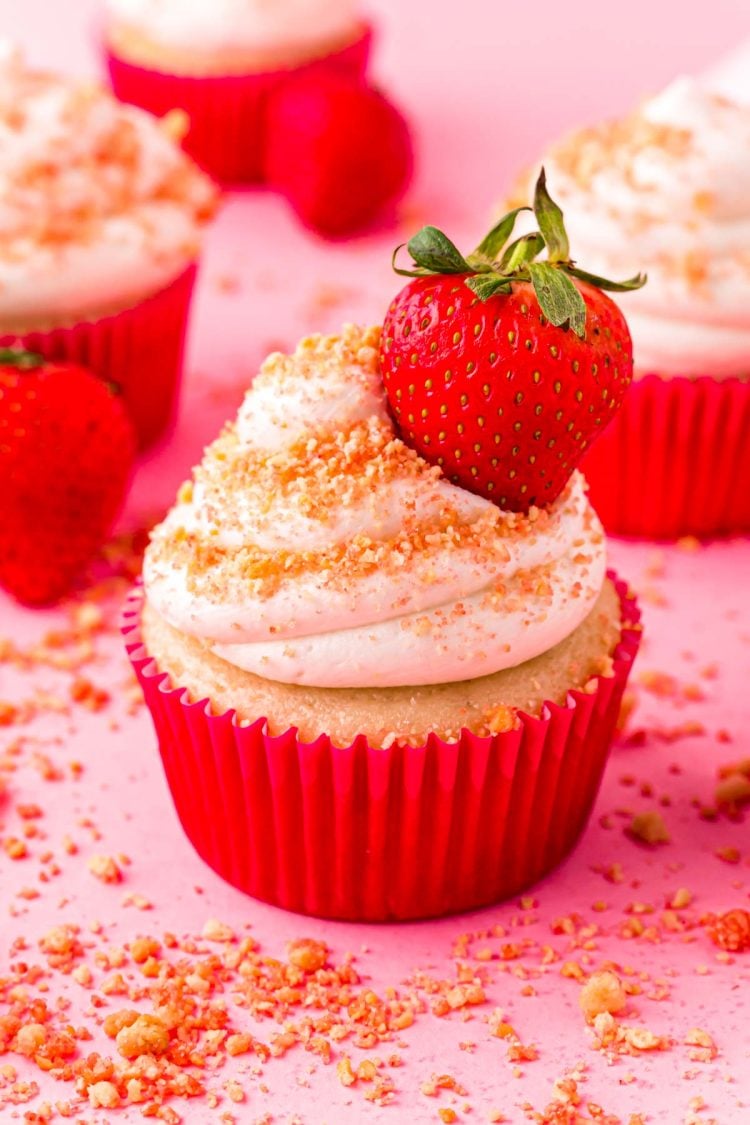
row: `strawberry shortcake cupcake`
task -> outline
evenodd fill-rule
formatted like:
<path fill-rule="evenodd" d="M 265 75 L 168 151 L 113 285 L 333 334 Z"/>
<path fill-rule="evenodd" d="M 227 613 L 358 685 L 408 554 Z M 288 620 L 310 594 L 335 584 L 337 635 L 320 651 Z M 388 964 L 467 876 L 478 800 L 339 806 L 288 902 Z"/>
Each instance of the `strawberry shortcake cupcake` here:
<path fill-rule="evenodd" d="M 621 295 L 633 339 L 635 381 L 617 418 L 582 464 L 590 483 L 592 501 L 608 531 L 630 536 L 668 538 L 688 534 L 703 536 L 750 531 L 750 235 L 750 109 L 711 91 L 706 82 L 681 77 L 627 117 L 581 130 L 551 148 L 544 158 L 547 172 L 555 186 L 573 242 L 590 267 L 598 271 L 644 269 L 650 278 L 647 287 Z M 525 176 L 517 193 L 522 199 L 526 190 Z"/>
<path fill-rule="evenodd" d="M 181 368 L 188 311 L 203 231 L 217 204 L 217 190 L 181 150 L 175 139 L 175 119 L 159 121 L 142 111 L 123 105 L 99 88 L 28 68 L 18 53 L 4 47 L 0 59 L 0 346 L 21 346 L 46 358 L 79 361 L 119 387 L 143 447 L 162 435 L 173 412 Z"/>
<path fill-rule="evenodd" d="M 155 723 L 165 769 L 180 818 L 197 851 L 225 878 L 255 896 L 295 910 L 340 918 L 407 919 L 472 908 L 516 892 L 560 861 L 581 833 L 599 783 L 638 640 L 637 611 L 624 586 L 607 570 L 605 537 L 575 465 L 584 445 L 614 412 L 630 376 L 629 336 L 621 315 L 610 298 L 552 264 L 532 264 L 533 246 L 503 252 L 512 221 L 467 262 L 434 227 L 410 243 L 418 275 L 395 300 L 383 326 L 305 338 L 293 354 L 268 357 L 234 421 L 210 447 L 147 548 L 143 580 L 125 616 L 128 648 Z M 541 219 L 552 247 L 557 221 L 551 211 Z"/>
<path fill-rule="evenodd" d="M 361 18 L 357 0 L 151 0 L 106 0 L 105 44 L 111 81 L 118 96 L 160 115 L 178 106 L 188 114 L 190 125 L 185 141 L 186 150 L 219 180 L 226 183 L 251 183 L 263 180 L 267 104 L 272 95 L 292 77 L 336 74 L 360 79 L 366 70 L 371 36 L 369 25 Z"/>

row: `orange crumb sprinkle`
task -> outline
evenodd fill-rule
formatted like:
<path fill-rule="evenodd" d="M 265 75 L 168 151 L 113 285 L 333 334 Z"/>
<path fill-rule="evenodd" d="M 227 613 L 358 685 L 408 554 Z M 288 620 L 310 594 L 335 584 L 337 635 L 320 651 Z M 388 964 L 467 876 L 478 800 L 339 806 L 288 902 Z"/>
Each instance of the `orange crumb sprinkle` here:
<path fill-rule="evenodd" d="M 750 911 L 743 908 L 735 908 L 717 916 L 710 916 L 707 926 L 707 931 L 711 940 L 722 949 L 732 952 L 743 952 L 750 951 Z"/>
<path fill-rule="evenodd" d="M 291 964 L 307 973 L 313 973 L 324 967 L 328 958 L 328 950 L 324 943 L 310 939 L 299 939 L 290 943 L 288 948 L 289 958 Z"/>
<path fill-rule="evenodd" d="M 602 970 L 592 974 L 583 986 L 579 995 L 579 1005 L 586 1019 L 590 1021 L 596 1016 L 604 1012 L 612 1014 L 620 1011 L 627 1005 L 627 997 L 619 977 L 612 970 Z"/>
<path fill-rule="evenodd" d="M 101 855 L 92 855 L 87 862 L 87 867 L 92 874 L 103 883 L 112 884 L 116 884 L 122 881 L 123 877 L 121 869 L 116 862 L 111 856 Z"/>
<path fill-rule="evenodd" d="M 626 830 L 628 835 L 632 838 L 648 846 L 653 846 L 668 843 L 671 838 L 668 831 L 661 813 L 655 810 L 651 810 L 634 815 Z"/>

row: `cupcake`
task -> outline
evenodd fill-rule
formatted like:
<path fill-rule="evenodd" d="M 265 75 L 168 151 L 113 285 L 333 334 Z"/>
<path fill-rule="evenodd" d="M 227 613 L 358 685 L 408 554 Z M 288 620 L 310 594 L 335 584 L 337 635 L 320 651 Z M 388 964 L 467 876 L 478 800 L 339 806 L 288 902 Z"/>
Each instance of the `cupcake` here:
<path fill-rule="evenodd" d="M 519 891 L 562 859 L 582 830 L 599 784 L 625 683 L 638 647 L 637 611 L 623 584 L 606 571 L 606 540 L 575 462 L 615 409 L 630 379 L 630 343 L 624 318 L 606 293 L 575 278 L 561 221 L 541 176 L 534 195 L 540 232 L 509 244 L 516 215 L 508 215 L 466 260 L 441 232 L 430 226 L 410 241 L 413 280 L 395 297 L 381 329 L 346 327 L 339 336 L 305 338 L 292 355 L 271 355 L 252 384 L 237 417 L 210 447 L 151 540 L 125 625 L 129 652 L 154 720 L 165 769 L 182 825 L 200 854 L 230 882 L 262 899 L 306 913 L 365 921 L 427 917 L 480 906 Z M 546 243 L 548 261 L 534 261 Z"/>
<path fill-rule="evenodd" d="M 152 443 L 165 431 L 174 407 L 181 370 L 186 324 L 203 229 L 216 208 L 216 190 L 174 143 L 175 119 L 160 122 L 139 110 L 122 105 L 98 88 L 27 68 L 18 53 L 5 48 L 0 57 L 0 346 L 19 345 L 46 358 L 79 361 L 119 387 L 143 447 Z"/>
<path fill-rule="evenodd" d="M 272 95 L 292 77 L 321 74 L 340 74 L 359 79 L 365 74 L 371 38 L 369 26 L 360 18 L 355 0 L 198 0 L 106 0 L 105 45 L 112 84 L 118 97 L 161 115 L 176 107 L 186 111 L 191 125 L 184 146 L 204 168 L 225 184 L 262 182 L 267 105 Z"/>
<path fill-rule="evenodd" d="M 624 684 L 637 647 L 636 611 L 622 584 L 606 572 L 605 539 L 578 472 L 551 508 L 518 515 L 452 484 L 397 437 L 386 405 L 378 358 L 379 330 L 347 327 L 339 337 L 308 337 L 291 356 L 272 355 L 253 382 L 238 416 L 210 448 L 152 540 L 145 559 L 143 591 L 135 594 L 126 623 L 130 652 L 154 719 L 167 776 L 183 827 L 202 857 L 228 880 L 256 897 L 305 913 L 372 920 L 416 918 L 466 909 L 502 898 L 536 879 L 571 848 L 583 827 L 601 775 Z"/>
<path fill-rule="evenodd" d="M 750 328 L 750 109 L 726 100 L 695 80 L 681 78 L 626 118 L 579 131 L 552 148 L 544 159 L 576 247 L 593 270 L 645 269 L 650 281 L 644 289 L 621 295 L 633 339 L 635 381 L 617 418 L 582 464 L 590 483 L 591 499 L 607 530 L 627 536 L 670 538 L 687 534 L 710 536 L 750 530 Z"/>

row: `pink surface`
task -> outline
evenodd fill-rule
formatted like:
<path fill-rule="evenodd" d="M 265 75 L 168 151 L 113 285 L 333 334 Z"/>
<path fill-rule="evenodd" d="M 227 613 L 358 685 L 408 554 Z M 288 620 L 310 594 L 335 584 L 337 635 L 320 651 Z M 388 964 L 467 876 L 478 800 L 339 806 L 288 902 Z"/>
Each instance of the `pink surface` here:
<path fill-rule="evenodd" d="M 347 1045 L 351 1059 L 400 1053 L 394 1104 L 383 1109 L 365 1100 L 366 1086 L 341 1086 L 334 1069 L 298 1048 L 261 1066 L 242 1055 L 207 1080 L 222 1104 L 172 1102 L 184 1122 L 209 1123 L 230 1110 L 237 1122 L 273 1121 L 437 1121 L 439 1107 L 454 1106 L 459 1120 L 485 1121 L 494 1106 L 511 1122 L 525 1121 L 524 1102 L 540 1109 L 549 1102 L 554 1080 L 582 1060 L 586 1067 L 580 1092 L 623 1120 L 640 1111 L 647 1122 L 750 1121 L 746 1079 L 750 1042 L 747 1002 L 750 956 L 721 957 L 698 922 L 703 913 L 750 905 L 748 827 L 739 820 L 702 818 L 696 805 L 712 805 L 718 766 L 750 755 L 747 737 L 750 636 L 747 588 L 750 544 L 746 539 L 693 551 L 612 543 L 611 561 L 641 593 L 647 632 L 636 673 L 669 671 L 677 678 L 666 698 L 640 688 L 629 740 L 615 748 L 590 827 L 570 860 L 535 889 L 530 909 L 511 903 L 470 916 L 399 927 L 368 927 L 310 921 L 257 903 L 221 882 L 195 855 L 180 830 L 167 792 L 146 711 L 128 712 L 126 659 L 116 633 L 100 638 L 98 659 L 83 671 L 95 684 L 111 687 L 114 700 L 97 714 L 47 712 L 23 727 L 0 730 L 4 744 L 21 734 L 33 737 L 64 775 L 60 782 L 41 781 L 30 744 L 23 747 L 0 803 L 0 838 L 22 835 L 18 803 L 38 802 L 44 812 L 26 858 L 13 862 L 0 850 L 1 927 L 0 974 L 21 955 L 10 943 L 25 936 L 24 960 L 44 962 L 37 943 L 53 924 L 102 922 L 102 946 L 121 946 L 141 933 L 199 936 L 205 920 L 216 916 L 242 934 L 246 926 L 269 956 L 283 956 L 288 939 L 307 935 L 327 941 L 337 964 L 351 950 L 362 978 L 379 993 L 391 985 L 407 993 L 417 971 L 455 981 L 454 944 L 461 934 L 502 925 L 508 934 L 479 940 L 464 958 L 486 978 L 487 1003 L 440 1019 L 426 1011 L 393 1042 L 363 1052 Z M 379 320 L 394 286 L 389 249 L 423 221 L 442 222 L 459 241 L 479 238 L 493 199 L 517 168 L 560 128 L 617 107 L 683 69 L 706 64 L 748 30 L 743 1 L 714 0 L 710 19 L 685 20 L 683 4 L 636 1 L 616 13 L 608 4 L 580 2 L 505 11 L 496 1 L 457 6 L 384 0 L 369 5 L 381 28 L 374 67 L 410 113 L 420 135 L 420 176 L 404 214 L 404 229 L 328 247 L 299 230 L 280 199 L 252 193 L 230 198 L 211 238 L 197 295 L 183 408 L 172 442 L 142 463 L 123 523 L 131 527 L 162 511 L 202 447 L 236 406 L 263 353 L 308 331 L 333 329 L 345 319 Z M 613 1061 L 595 1051 L 577 1004 L 580 985 L 559 971 L 567 959 L 591 969 L 610 959 L 643 987 L 625 1021 L 672 1038 L 669 1050 Z M 86 37 L 94 24 L 94 4 L 59 5 L 41 0 L 0 0 L 0 27 L 25 43 L 32 59 L 77 71 L 94 68 Z M 66 696 L 71 677 L 51 667 L 22 672 L 0 663 L 0 700 Z M 0 600 L 1 634 L 25 645 L 63 622 L 59 612 L 32 614 Z M 659 807 L 672 839 L 656 850 L 637 845 L 622 832 L 632 812 Z M 538 1046 L 538 1060 L 513 1064 L 485 1018 L 500 1007 L 524 1043 Z M 90 990 L 57 975 L 50 993 L 72 999 L 71 1022 L 92 1025 Z M 103 885 L 86 868 L 91 854 L 129 855 L 121 885 Z M 664 903 L 682 885 L 693 893 L 685 932 L 664 930 Z M 22 1076 L 39 1082 L 39 1101 L 69 1100 L 75 1090 L 5 1056 Z M 697 1026 L 712 1034 L 719 1052 L 713 1061 L 694 1061 L 684 1036 Z M 468 1093 L 427 1097 L 419 1087 L 434 1074 L 451 1073 Z M 553 922 L 575 914 L 598 928 L 575 939 Z M 247 1100 L 234 1106 L 222 1090 L 228 1077 L 239 1078 Z M 621 932 L 634 913 L 645 922 L 645 936 L 625 938 Z M 142 895 L 153 904 L 149 912 L 122 905 L 126 895 Z M 517 959 L 503 960 L 502 946 L 528 940 Z M 78 1116 L 90 1123 L 115 1117 L 83 1106 Z M 243 1019 L 265 1041 L 276 1027 Z M 736 847 L 736 864 L 718 858 L 717 849 Z M 612 864 L 621 864 L 622 882 L 607 881 Z M 544 963 L 541 947 L 549 945 L 560 959 Z M 24 887 L 39 888 L 40 898 L 18 897 Z M 65 853 L 65 835 L 77 842 L 78 854 Z M 471 958 L 483 946 L 494 955 L 489 961 Z M 28 1109 L 4 1107 L 3 1122 Z M 115 1119 L 141 1121 L 138 1107 Z M 104 974 L 94 968 L 94 993 Z"/>

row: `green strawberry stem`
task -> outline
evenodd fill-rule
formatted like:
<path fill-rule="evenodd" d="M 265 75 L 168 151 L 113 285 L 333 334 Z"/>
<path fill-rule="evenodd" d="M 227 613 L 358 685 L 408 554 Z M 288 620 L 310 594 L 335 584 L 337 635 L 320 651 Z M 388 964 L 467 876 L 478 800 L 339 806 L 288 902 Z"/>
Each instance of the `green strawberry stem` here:
<path fill-rule="evenodd" d="M 45 361 L 41 355 L 24 349 L 20 347 L 0 347 L 0 366 L 5 367 L 12 367 L 21 370 L 33 370 L 43 365 Z"/>
<path fill-rule="evenodd" d="M 499 220 L 473 253 L 465 257 L 444 233 L 432 226 L 423 227 L 406 245 L 414 264 L 410 270 L 397 266 L 396 260 L 403 243 L 393 254 L 393 268 L 398 275 L 409 277 L 436 275 L 465 274 L 464 283 L 484 302 L 498 293 L 510 293 L 512 282 L 526 281 L 532 284 L 542 311 L 549 322 L 555 326 L 569 326 L 580 339 L 585 336 L 586 308 L 582 295 L 571 279 L 575 278 L 605 291 L 623 292 L 640 288 L 646 283 L 646 275 L 640 274 L 619 283 L 581 270 L 570 256 L 570 248 L 561 210 L 547 192 L 545 171 L 542 167 L 535 188 L 533 206 L 516 208 Z M 508 244 L 520 211 L 533 211 L 539 229 Z M 548 253 L 545 260 L 535 261 L 545 247 Z"/>

